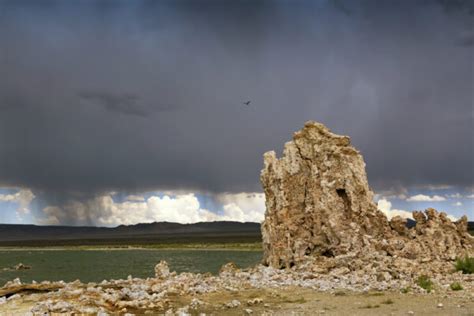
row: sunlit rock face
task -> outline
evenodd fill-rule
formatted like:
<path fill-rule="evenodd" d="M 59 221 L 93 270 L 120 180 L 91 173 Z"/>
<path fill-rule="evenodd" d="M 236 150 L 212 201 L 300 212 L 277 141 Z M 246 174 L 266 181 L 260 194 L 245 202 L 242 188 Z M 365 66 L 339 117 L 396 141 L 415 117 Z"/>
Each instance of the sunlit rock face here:
<path fill-rule="evenodd" d="M 414 213 L 417 224 L 416 228 L 410 230 L 405 227 L 406 221 L 395 216 L 390 223 L 373 201 L 373 194 L 368 185 L 363 157 L 350 143 L 350 137 L 334 134 L 322 124 L 311 121 L 305 124 L 304 128 L 293 135 L 293 140 L 286 143 L 282 159 L 278 159 L 273 151 L 264 154 L 264 167 L 261 173 L 261 180 L 266 198 L 266 212 L 262 228 L 264 251 L 264 264 L 280 268 L 293 266 L 314 258 L 333 258 L 348 254 L 361 257 L 374 252 L 390 256 L 400 256 L 405 258 L 446 259 L 452 259 L 461 254 L 472 253 L 474 239 L 468 234 L 465 218 L 453 224 L 444 213 L 439 214 L 431 209 L 426 211 L 426 216 L 420 212 Z"/>

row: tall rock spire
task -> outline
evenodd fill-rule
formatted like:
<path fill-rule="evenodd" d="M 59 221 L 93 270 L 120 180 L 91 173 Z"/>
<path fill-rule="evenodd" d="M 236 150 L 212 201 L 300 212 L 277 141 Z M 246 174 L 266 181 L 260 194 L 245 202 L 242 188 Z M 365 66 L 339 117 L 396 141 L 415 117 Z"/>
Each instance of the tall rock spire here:
<path fill-rule="evenodd" d="M 410 258 L 414 256 L 430 260 L 444 258 L 450 260 L 463 253 L 473 251 L 473 239 L 467 232 L 461 221 L 456 225 L 449 220 L 444 213 L 439 214 L 434 210 L 428 210 L 426 220 L 421 220 L 425 213 L 415 213 L 415 218 L 419 220 L 415 229 L 405 229 L 405 220 L 397 216 L 390 223 L 373 201 L 373 194 L 368 184 L 363 157 L 350 143 L 350 137 L 335 134 L 322 124 L 311 121 L 305 124 L 304 128 L 293 135 L 293 140 L 285 144 L 283 157 L 278 160 L 274 151 L 264 153 L 264 167 L 261 173 L 261 180 L 266 198 L 266 211 L 262 229 L 264 252 L 264 263 L 274 267 L 287 268 L 318 257 L 334 258 L 348 254 L 355 255 L 373 252 Z M 439 243 L 427 227 L 432 227 L 448 236 Z"/>

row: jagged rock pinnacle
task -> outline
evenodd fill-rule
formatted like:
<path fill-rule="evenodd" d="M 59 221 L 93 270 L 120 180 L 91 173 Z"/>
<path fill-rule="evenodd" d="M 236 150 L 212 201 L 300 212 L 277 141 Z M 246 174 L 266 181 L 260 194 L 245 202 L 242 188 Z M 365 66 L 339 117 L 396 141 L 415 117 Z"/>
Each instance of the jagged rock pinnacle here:
<path fill-rule="evenodd" d="M 305 123 L 304 128 L 293 135 L 293 140 L 285 144 L 283 157 L 278 160 L 274 151 L 264 153 L 264 167 L 261 173 L 261 180 L 266 197 L 266 211 L 262 229 L 264 252 L 264 263 L 273 267 L 286 268 L 303 263 L 310 259 L 325 257 L 332 258 L 349 254 L 353 256 L 375 252 L 391 256 L 395 255 L 410 259 L 414 257 L 426 260 L 441 259 L 451 260 L 464 253 L 472 253 L 474 243 L 472 237 L 468 234 L 464 218 L 454 225 L 443 213 L 439 214 L 432 209 L 426 211 L 427 217 L 421 212 L 414 212 L 414 217 L 417 221 L 417 228 L 409 230 L 405 226 L 406 220 L 395 216 L 390 223 L 373 201 L 373 194 L 368 184 L 363 157 L 350 143 L 350 137 L 335 134 L 322 124 L 312 121 Z M 433 233 L 440 234 L 441 239 L 434 237 Z"/>

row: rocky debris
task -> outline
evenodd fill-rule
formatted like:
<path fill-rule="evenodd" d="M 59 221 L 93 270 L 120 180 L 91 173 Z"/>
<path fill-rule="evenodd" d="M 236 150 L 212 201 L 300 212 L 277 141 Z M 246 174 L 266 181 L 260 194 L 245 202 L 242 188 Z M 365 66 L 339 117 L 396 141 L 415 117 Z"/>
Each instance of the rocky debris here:
<path fill-rule="evenodd" d="M 176 314 L 180 316 L 192 316 L 189 313 L 189 307 L 187 306 L 183 306 L 185 307 L 178 308 Z"/>
<path fill-rule="evenodd" d="M 239 269 L 230 275 L 219 275 L 170 272 L 167 278 L 157 277 L 144 279 L 136 278 L 128 278 L 124 280 L 112 280 L 86 284 L 76 281 L 68 283 L 62 282 L 45 282 L 34 284 L 22 284 L 20 280 L 7 283 L 6 287 L 0 289 L 0 293 L 11 293 L 8 302 L 23 299 L 18 295 L 12 295 L 12 287 L 22 287 L 26 289 L 35 286 L 50 291 L 33 293 L 35 303 L 31 311 L 38 314 L 53 313 L 99 314 L 112 313 L 127 313 L 142 314 L 146 311 L 150 313 L 173 315 L 188 313 L 195 314 L 205 306 L 213 303 L 196 298 L 207 293 L 224 292 L 235 293 L 244 289 L 277 289 L 289 287 L 299 287 L 328 292 L 348 291 L 365 292 L 375 290 L 385 290 L 400 291 L 404 288 L 411 288 L 411 292 L 424 293 L 423 289 L 417 287 L 412 275 L 402 273 L 396 278 L 392 277 L 385 280 L 379 279 L 376 274 L 350 269 L 344 273 L 319 273 L 303 266 L 287 270 L 259 265 L 248 269 Z M 451 283 L 458 282 L 463 285 L 463 293 L 474 293 L 474 275 L 464 274 L 457 272 L 446 274 L 432 274 L 431 278 L 437 293 L 452 293 L 449 287 Z M 241 302 L 236 299 L 219 306 L 226 309 L 244 309 L 251 306 L 257 308 L 263 304 L 263 300 L 258 297 Z M 186 306 L 176 306 L 171 303 L 177 297 L 192 297 Z M 377 264 L 379 257 L 373 257 L 373 265 Z M 161 267 L 168 266 L 163 261 Z M 309 267 L 315 265 L 307 263 Z"/>
<path fill-rule="evenodd" d="M 201 300 L 197 298 L 193 298 L 189 306 L 191 307 L 189 308 L 196 309 L 206 304 Z"/>
<path fill-rule="evenodd" d="M 21 279 L 19 278 L 15 278 L 14 280 L 10 281 L 9 281 L 6 283 L 5 283 L 4 287 L 9 287 L 18 285 L 22 285 Z"/>
<path fill-rule="evenodd" d="M 233 299 L 235 300 L 233 300 L 225 305 L 228 308 L 235 308 L 240 306 L 241 305 L 240 301 Z"/>
<path fill-rule="evenodd" d="M 467 218 L 465 215 L 459 220 L 453 223 L 444 212 L 439 213 L 435 209 L 429 208 L 425 212 L 417 211 L 413 211 L 413 217 L 416 221 L 416 226 L 405 234 L 394 235 L 389 241 L 390 246 L 386 249 L 389 254 L 394 254 L 411 259 L 421 258 L 424 262 L 440 260 L 445 261 L 450 261 L 454 260 L 458 257 L 471 256 L 474 254 L 474 237 L 469 234 L 467 228 Z M 397 249 L 402 241 L 405 245 L 402 249 Z"/>
<path fill-rule="evenodd" d="M 221 277 L 232 276 L 236 274 L 239 270 L 238 266 L 233 262 L 229 262 L 221 267 L 219 273 L 219 274 Z"/>
<path fill-rule="evenodd" d="M 373 194 L 368 185 L 364 162 L 361 155 L 350 143 L 349 137 L 334 134 L 322 124 L 310 121 L 306 123 L 303 129 L 295 133 L 292 141 L 285 143 L 283 158 L 277 159 L 274 151 L 264 153 L 264 167 L 261 173 L 261 180 L 266 198 L 266 211 L 262 229 L 264 253 L 263 263 L 276 268 L 306 267 L 320 273 L 331 272 L 336 275 L 343 275 L 356 270 L 374 275 L 385 281 L 398 277 L 398 273 L 416 273 L 420 262 L 430 266 L 434 272 L 453 268 L 450 263 L 457 257 L 474 254 L 474 238 L 467 232 L 467 217 L 453 223 L 445 214 L 430 208 L 424 212 L 412 212 L 417 224 L 412 230 L 407 228 L 405 219 L 396 216 L 389 222 L 373 201 Z"/>
<path fill-rule="evenodd" d="M 31 269 L 31 266 L 26 265 L 22 263 L 20 263 L 16 265 L 11 267 L 5 268 L 1 269 L 3 270 L 6 271 L 14 271 L 27 270 Z"/>
<path fill-rule="evenodd" d="M 255 298 L 247 301 L 247 305 L 250 306 L 260 304 L 264 303 L 262 302 L 264 301 L 260 298 Z"/>

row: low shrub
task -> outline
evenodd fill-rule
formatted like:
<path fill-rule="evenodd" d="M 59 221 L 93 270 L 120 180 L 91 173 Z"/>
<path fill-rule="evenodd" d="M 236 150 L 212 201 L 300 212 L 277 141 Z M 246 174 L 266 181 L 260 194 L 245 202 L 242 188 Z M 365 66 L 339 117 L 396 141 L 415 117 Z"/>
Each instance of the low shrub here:
<path fill-rule="evenodd" d="M 382 292 L 372 292 L 367 294 L 370 296 L 384 296 L 384 293 Z"/>
<path fill-rule="evenodd" d="M 305 298 L 303 297 L 301 297 L 291 302 L 294 303 L 303 304 L 307 302 Z"/>
<path fill-rule="evenodd" d="M 470 274 L 474 273 L 474 257 L 470 257 L 466 256 L 465 258 L 459 258 L 456 260 L 455 267 L 456 271 L 462 271 L 463 274 Z"/>
<path fill-rule="evenodd" d="M 394 301 L 391 299 L 387 299 L 381 302 L 383 304 L 388 304 L 386 305 L 393 304 L 394 304 Z"/>
<path fill-rule="evenodd" d="M 400 291 L 402 294 L 406 294 L 410 292 L 410 287 L 403 287 L 405 288 L 401 288 Z"/>
<path fill-rule="evenodd" d="M 421 275 L 417 280 L 417 285 L 422 288 L 426 290 L 429 294 L 433 288 L 433 283 L 428 276 L 424 275 Z"/>
<path fill-rule="evenodd" d="M 450 288 L 454 291 L 456 291 L 463 290 L 463 289 L 462 285 L 458 282 L 453 282 L 455 283 L 450 284 Z"/>

